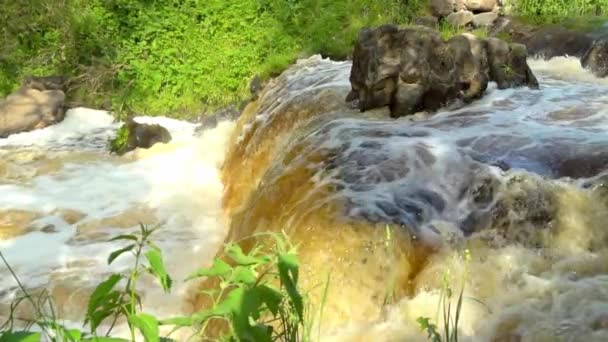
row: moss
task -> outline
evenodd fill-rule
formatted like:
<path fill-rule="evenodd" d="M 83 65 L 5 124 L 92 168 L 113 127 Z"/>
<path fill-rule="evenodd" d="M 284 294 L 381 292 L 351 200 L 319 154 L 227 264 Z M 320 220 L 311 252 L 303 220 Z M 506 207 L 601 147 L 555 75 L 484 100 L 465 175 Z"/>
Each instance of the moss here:
<path fill-rule="evenodd" d="M 116 132 L 116 136 L 110 140 L 109 144 L 110 152 L 114 153 L 121 154 L 125 151 L 129 138 L 129 131 L 128 127 L 125 123 Z"/>

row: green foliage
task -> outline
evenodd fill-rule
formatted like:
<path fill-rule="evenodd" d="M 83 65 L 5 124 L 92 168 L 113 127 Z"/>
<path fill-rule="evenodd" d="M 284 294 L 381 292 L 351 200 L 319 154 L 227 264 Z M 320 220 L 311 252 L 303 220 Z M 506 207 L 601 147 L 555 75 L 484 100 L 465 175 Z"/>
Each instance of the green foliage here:
<path fill-rule="evenodd" d="M 115 237 L 110 241 L 128 241 L 128 245 L 111 253 L 108 259 L 108 265 L 127 252 L 134 256 L 134 265 L 128 275 L 118 274 L 111 274 L 105 281 L 101 281 L 90 296 L 84 321 L 84 325 L 89 325 L 89 332 L 85 332 L 75 329 L 67 329 L 55 315 L 56 311 L 51 296 L 45 291 L 36 296 L 29 293 L 21 283 L 0 251 L 2 260 L 9 269 L 24 295 L 16 299 L 12 306 L 8 319 L 0 328 L 0 341 L 39 341 L 43 336 L 45 341 L 60 342 L 68 341 L 75 342 L 85 341 L 106 342 L 128 341 L 124 339 L 109 337 L 118 319 L 125 318 L 131 332 L 131 341 L 135 341 L 136 331 L 139 331 L 146 341 L 154 341 L 167 340 L 160 337 L 159 330 L 159 320 L 151 315 L 140 312 L 141 300 L 137 290 L 137 281 L 142 274 L 147 273 L 155 277 L 165 291 L 169 291 L 171 287 L 171 279 L 166 272 L 161 252 L 149 238 L 155 230 L 140 224 L 140 234 L 126 234 Z M 14 313 L 23 298 L 30 302 L 36 313 L 36 317 L 21 330 L 16 330 Z M 102 323 L 106 322 L 111 319 L 110 327 L 101 337 L 98 331 Z M 41 332 L 30 332 L 32 326 L 37 326 Z M 121 282 L 125 284 L 122 289 L 117 289 Z M 147 259 L 147 264 L 143 262 L 142 255 Z"/>
<path fill-rule="evenodd" d="M 608 14 L 608 0 L 519 0 L 513 3 L 513 13 L 518 16 L 518 20 L 524 23 L 539 26 L 556 24 L 571 29 L 582 31 L 592 31 L 602 26 L 606 21 Z"/>
<path fill-rule="evenodd" d="M 575 16 L 608 15 L 608 0 L 519 0 L 514 3 L 514 10 L 519 15 L 529 17 L 536 17 L 545 20 L 549 18 L 566 18 Z"/>
<path fill-rule="evenodd" d="M 230 323 L 231 330 L 221 339 L 229 341 L 284 341 L 288 342 L 311 341 L 312 312 L 306 296 L 298 288 L 299 266 L 295 247 L 290 244 L 285 235 L 265 234 L 271 238 L 270 244 L 275 247 L 266 253 L 260 246 L 246 254 L 237 244 L 227 243 L 224 250 L 227 259 L 215 258 L 211 267 L 198 270 L 187 279 L 205 277 L 220 279 L 220 288 L 209 290 L 206 294 L 212 297 L 214 305 L 190 316 L 169 318 L 162 320 L 141 311 L 141 300 L 136 286 L 142 274 L 148 274 L 154 277 L 165 291 L 170 292 L 172 281 L 166 270 L 160 249 L 149 239 L 155 230 L 140 224 L 139 234 L 126 234 L 117 236 L 109 241 L 124 241 L 127 245 L 112 252 L 108 257 L 108 265 L 127 253 L 134 257 L 134 265 L 127 274 L 112 273 L 106 280 L 99 283 L 90 296 L 83 325 L 88 327 L 88 332 L 66 328 L 55 315 L 52 299 L 46 291 L 38 296 L 29 294 L 0 251 L 0 258 L 9 269 L 24 295 L 20 297 L 12 304 L 8 320 L 0 326 L 0 342 L 22 341 L 32 341 L 77 342 L 83 341 L 108 342 L 129 341 L 110 336 L 115 325 L 120 320 L 127 322 L 131 336 L 130 340 L 135 342 L 137 332 L 148 342 L 171 341 L 168 337 L 161 337 L 160 325 L 172 326 L 175 330 L 188 327 L 200 329 L 199 338 L 205 338 L 208 325 L 212 319 L 223 319 Z M 19 328 L 15 324 L 16 319 L 14 314 L 19 304 L 28 301 L 36 311 L 36 318 Z M 107 331 L 99 333 L 102 323 L 111 323 Z M 327 283 L 323 298 L 324 303 L 327 295 Z M 35 325 L 40 332 L 30 331 Z"/>
<path fill-rule="evenodd" d="M 299 56 L 316 53 L 342 59 L 349 55 L 360 28 L 385 23 L 404 23 L 425 6 L 425 0 L 344 0 L 340 1 L 324 0 L 112 0 L 32 0 L 24 3 L 19 1 L 4 1 L 0 7 L 0 27 L 0 96 L 5 95 L 16 88 L 26 74 L 61 74 L 73 77 L 69 98 L 76 103 L 99 107 L 110 107 L 118 113 L 129 112 L 170 115 L 184 117 L 196 115 L 202 110 L 211 110 L 248 97 L 248 82 L 256 74 L 268 77 L 279 73 Z"/>
<path fill-rule="evenodd" d="M 122 153 L 127 146 L 127 143 L 129 139 L 129 130 L 127 125 L 122 125 L 116 132 L 116 136 L 110 140 L 109 145 L 110 151 L 114 153 L 118 153 L 118 154 Z"/>
<path fill-rule="evenodd" d="M 179 317 L 168 321 L 189 324 L 201 325 L 200 336 L 204 341 L 208 338 L 207 333 L 208 325 L 212 319 L 222 319 L 230 323 L 230 332 L 222 339 L 245 341 L 309 341 L 311 327 L 308 323 L 306 301 L 298 287 L 299 265 L 295 248 L 288 243 L 284 235 L 270 235 L 274 240 L 274 251 L 266 252 L 259 246 L 245 254 L 237 244 L 227 244 L 225 248 L 226 260 L 216 259 L 211 267 L 198 270 L 189 279 L 204 277 L 217 278 L 221 285 L 219 289 L 212 289 L 204 294 L 210 296 L 214 304 L 211 308 L 196 313 L 191 317 Z"/>

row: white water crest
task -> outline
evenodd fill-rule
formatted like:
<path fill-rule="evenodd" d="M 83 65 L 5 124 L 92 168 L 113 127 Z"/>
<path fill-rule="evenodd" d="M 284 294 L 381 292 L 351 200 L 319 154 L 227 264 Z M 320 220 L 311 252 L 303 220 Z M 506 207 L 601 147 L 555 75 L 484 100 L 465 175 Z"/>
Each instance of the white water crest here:
<path fill-rule="evenodd" d="M 83 108 L 69 110 L 66 119 L 60 124 L 36 131 L 14 135 L 0 142 L 0 249 L 25 286 L 31 288 L 46 287 L 56 298 L 61 315 L 74 321 L 82 319 L 88 295 L 94 286 L 112 272 L 123 272 L 133 264 L 132 256 L 125 254 L 108 267 L 106 263 L 109 253 L 125 243 L 107 241 L 114 236 L 139 231 L 139 222 L 159 228 L 152 238 L 164 251 L 165 260 L 175 282 L 172 295 L 165 295 L 151 279 L 143 278 L 144 310 L 162 317 L 182 312 L 184 308 L 185 277 L 208 261 L 215 253 L 225 233 L 221 210 L 222 186 L 219 173 L 229 135 L 234 125 L 231 121 L 220 122 L 216 128 L 195 135 L 196 125 L 168 118 L 136 117 L 137 122 L 160 124 L 168 129 L 174 138 L 170 144 L 158 144 L 149 150 L 133 152 L 121 157 L 110 155 L 106 146 L 118 126 L 109 113 Z M 0 290 L 4 304 L 16 295 L 16 284 L 3 264 L 0 268 Z M 0 316 L 4 316 L 6 309 L 3 305 Z"/>

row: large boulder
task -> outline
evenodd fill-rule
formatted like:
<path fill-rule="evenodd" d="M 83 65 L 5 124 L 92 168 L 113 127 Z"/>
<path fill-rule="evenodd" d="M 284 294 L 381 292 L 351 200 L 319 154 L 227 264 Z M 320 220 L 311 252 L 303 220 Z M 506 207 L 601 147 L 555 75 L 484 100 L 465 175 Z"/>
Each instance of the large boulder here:
<path fill-rule="evenodd" d="M 526 62 L 526 51 L 524 46 L 497 41 L 480 39 L 468 34 L 456 36 L 447 41 L 443 40 L 438 32 L 422 27 L 411 27 L 400 29 L 394 26 L 386 25 L 373 30 L 367 29 L 361 31 L 353 55 L 353 62 L 350 78 L 352 89 L 347 97 L 347 101 L 358 101 L 357 105 L 361 111 L 386 106 L 390 106 L 391 116 L 398 117 L 424 110 L 436 110 L 455 100 L 471 101 L 482 96 L 489 80 L 495 80 L 501 88 L 527 85 L 533 87 L 539 87 Z"/>
<path fill-rule="evenodd" d="M 599 40 L 594 42 L 592 46 L 587 51 L 581 59 L 581 65 L 585 68 L 589 69 L 592 73 L 598 77 L 604 77 L 608 76 L 608 41 L 604 40 Z"/>
<path fill-rule="evenodd" d="M 61 121 L 65 115 L 65 94 L 63 90 L 65 81 L 62 77 L 52 76 L 54 77 L 29 77 L 25 79 L 21 88 L 7 97 L 4 101 L 0 102 L 0 138 L 6 137 L 12 134 L 43 128 Z"/>
<path fill-rule="evenodd" d="M 156 124 L 147 124 L 139 123 L 129 117 L 126 122 L 119 129 L 115 138 L 111 142 L 110 147 L 111 151 L 119 154 L 123 154 L 138 148 L 142 148 L 147 149 L 158 143 L 166 143 L 170 142 L 172 138 L 170 132 L 163 126 Z"/>

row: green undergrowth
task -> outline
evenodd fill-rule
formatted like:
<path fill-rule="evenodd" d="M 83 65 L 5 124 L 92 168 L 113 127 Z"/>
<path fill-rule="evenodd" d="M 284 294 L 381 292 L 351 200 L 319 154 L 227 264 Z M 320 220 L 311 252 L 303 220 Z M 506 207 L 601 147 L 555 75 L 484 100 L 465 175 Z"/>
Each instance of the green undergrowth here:
<path fill-rule="evenodd" d="M 520 0 L 513 2 L 512 13 L 517 16 L 518 21 L 535 26 L 556 25 L 571 29 L 582 31 L 593 31 L 598 29 L 608 21 L 608 0 Z"/>
<path fill-rule="evenodd" d="M 161 251 L 152 240 L 152 235 L 157 229 L 141 225 L 139 233 L 119 235 L 111 240 L 123 242 L 124 246 L 112 252 L 107 259 L 108 265 L 127 254 L 133 256 L 133 265 L 128 271 L 110 274 L 107 279 L 99 283 L 90 296 L 82 324 L 80 328 L 67 327 L 57 315 L 57 308 L 48 291 L 34 292 L 25 288 L 8 262 L 0 251 L 0 257 L 13 276 L 21 292 L 11 304 L 7 320 L 0 324 L 0 342 L 28 341 L 77 342 L 83 341 L 112 342 L 143 340 L 150 342 L 177 341 L 172 337 L 179 330 L 191 340 L 202 341 L 308 342 L 320 338 L 312 330 L 313 314 L 322 313 L 323 300 L 318 310 L 312 308 L 305 293 L 299 287 L 299 264 L 295 246 L 291 245 L 284 234 L 264 234 L 268 241 L 264 248 L 256 247 L 246 254 L 237 244 L 229 243 L 225 245 L 223 256 L 215 258 L 211 266 L 194 272 L 185 281 L 203 278 L 218 280 L 218 288 L 207 288 L 201 295 L 209 296 L 213 305 L 187 316 L 161 319 L 142 310 L 140 285 L 143 275 L 152 276 L 165 292 L 171 292 L 173 281 L 164 263 Z M 213 320 L 227 322 L 227 328 L 222 335 L 208 336 L 208 329 Z M 115 328 L 118 322 L 124 322 L 128 327 L 130 337 L 126 339 L 116 337 Z M 25 318 L 20 315 L 21 306 L 29 306 L 33 317 Z"/>
<path fill-rule="evenodd" d="M 18 87 L 21 79 L 28 74 L 41 75 L 60 74 L 72 77 L 69 98 L 72 103 L 109 109 L 122 113 L 160 114 L 183 118 L 188 118 L 248 98 L 248 82 L 256 75 L 267 78 L 278 74 L 298 58 L 317 53 L 337 59 L 346 58 L 351 52 L 359 28 L 387 23 L 405 23 L 424 7 L 424 0 L 238 0 L 61 0 L 30 0 L 28 1 L 2 1 L 0 8 L 0 96 L 4 96 Z"/>

